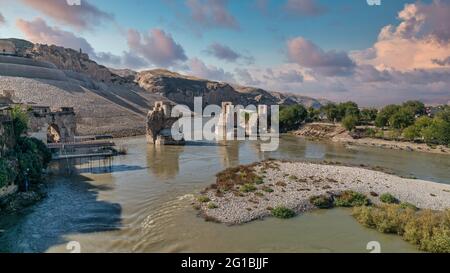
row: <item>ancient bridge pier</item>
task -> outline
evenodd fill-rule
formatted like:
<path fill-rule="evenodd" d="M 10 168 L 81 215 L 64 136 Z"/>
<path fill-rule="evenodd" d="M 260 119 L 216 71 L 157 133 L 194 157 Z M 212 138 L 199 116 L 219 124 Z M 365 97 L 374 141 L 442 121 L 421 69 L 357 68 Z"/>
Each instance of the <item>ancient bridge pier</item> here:
<path fill-rule="evenodd" d="M 147 128 L 146 130 L 147 142 L 151 144 L 158 145 L 184 145 L 185 141 L 183 136 L 181 132 L 177 132 L 177 136 L 172 135 L 172 128 L 175 123 L 179 120 L 179 117 L 172 117 L 172 105 L 158 100 L 155 104 L 154 108 L 150 110 L 147 116 L 146 126 Z"/>

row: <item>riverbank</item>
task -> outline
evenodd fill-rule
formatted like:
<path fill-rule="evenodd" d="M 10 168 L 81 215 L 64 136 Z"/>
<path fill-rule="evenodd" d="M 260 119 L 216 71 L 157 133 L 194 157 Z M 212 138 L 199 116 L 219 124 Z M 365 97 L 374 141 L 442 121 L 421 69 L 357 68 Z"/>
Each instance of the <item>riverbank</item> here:
<path fill-rule="evenodd" d="M 420 143 L 406 142 L 373 138 L 361 138 L 357 139 L 352 137 L 347 130 L 338 124 L 324 123 L 310 123 L 312 124 L 307 124 L 297 131 L 292 132 L 293 135 L 310 139 L 323 139 L 346 145 L 366 146 L 386 149 L 416 152 L 425 152 L 429 153 L 450 155 L 450 148 L 442 145 L 431 146 L 424 143 Z"/>
<path fill-rule="evenodd" d="M 359 167 L 353 167 L 337 165 L 316 164 L 300 162 L 265 161 L 251 165 L 230 169 L 219 174 L 217 183 L 206 189 L 198 199 L 197 206 L 201 214 L 205 219 L 230 225 L 241 224 L 266 217 L 272 215 L 273 208 L 284 207 L 300 214 L 317 208 L 309 202 L 312 197 L 316 196 L 339 193 L 350 190 L 367 195 L 374 204 L 380 204 L 379 196 L 388 193 L 403 201 L 422 209 L 443 210 L 450 208 L 450 185 L 436 183 L 429 181 L 402 178 L 391 174 Z M 252 181 L 247 183 L 242 181 Z"/>
<path fill-rule="evenodd" d="M 20 192 L 16 190 L 10 192 L 0 197 L 0 217 L 3 215 L 16 214 L 36 204 L 44 199 L 47 195 L 47 186 L 43 183 L 38 183 L 40 184 L 33 185 L 28 192 Z"/>

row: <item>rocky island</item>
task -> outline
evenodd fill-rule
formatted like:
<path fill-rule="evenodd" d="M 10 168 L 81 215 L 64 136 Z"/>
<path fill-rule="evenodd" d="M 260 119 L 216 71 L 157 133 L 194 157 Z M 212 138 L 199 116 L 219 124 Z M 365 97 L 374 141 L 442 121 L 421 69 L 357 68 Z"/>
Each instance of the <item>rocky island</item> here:
<path fill-rule="evenodd" d="M 380 197 L 384 194 L 391 194 L 403 202 L 423 209 L 444 210 L 450 207 L 450 185 L 442 184 L 421 180 L 404 178 L 377 170 L 359 167 L 301 162 L 266 161 L 256 164 L 229 169 L 217 175 L 217 183 L 206 189 L 198 199 L 198 208 L 206 219 L 230 225 L 241 224 L 273 215 L 272 210 L 278 207 L 288 208 L 298 214 L 318 208 L 311 201 L 315 196 L 338 196 L 342 193 L 350 191 L 365 194 L 371 203 L 380 203 Z"/>

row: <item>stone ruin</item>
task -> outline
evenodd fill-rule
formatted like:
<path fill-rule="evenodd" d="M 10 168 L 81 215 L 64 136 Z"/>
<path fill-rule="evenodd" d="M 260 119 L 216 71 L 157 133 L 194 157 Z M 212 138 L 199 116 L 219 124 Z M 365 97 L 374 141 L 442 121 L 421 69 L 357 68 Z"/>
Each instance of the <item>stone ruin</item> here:
<path fill-rule="evenodd" d="M 14 91 L 4 90 L 0 95 L 0 109 L 3 109 L 1 114 L 4 120 L 6 111 L 10 111 L 11 107 L 15 105 L 20 106 L 24 111 L 28 113 L 28 124 L 29 128 L 27 134 L 31 137 L 37 138 L 45 143 L 60 143 L 73 142 L 76 135 L 76 129 L 77 125 L 75 112 L 72 107 L 63 107 L 54 111 L 48 106 L 43 106 L 24 104 L 14 102 Z"/>
<path fill-rule="evenodd" d="M 146 130 L 147 142 L 154 145 L 184 145 L 185 141 L 181 132 L 176 136 L 172 135 L 172 128 L 175 123 L 179 120 L 179 117 L 172 117 L 172 107 L 169 103 L 165 103 L 161 101 L 155 103 L 154 109 L 150 110 L 147 116 L 146 126 Z"/>
<path fill-rule="evenodd" d="M 49 106 L 43 106 L 27 105 L 29 116 L 29 129 L 28 134 L 32 137 L 39 139 L 45 143 L 62 143 L 73 142 L 76 135 L 76 116 L 73 107 L 63 107 L 53 112 Z"/>

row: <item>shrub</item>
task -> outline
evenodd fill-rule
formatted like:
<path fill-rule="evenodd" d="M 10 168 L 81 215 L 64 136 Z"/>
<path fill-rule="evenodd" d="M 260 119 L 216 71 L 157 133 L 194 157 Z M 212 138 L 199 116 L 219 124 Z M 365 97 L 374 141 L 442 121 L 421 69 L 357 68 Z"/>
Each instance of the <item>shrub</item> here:
<path fill-rule="evenodd" d="M 273 216 L 274 216 L 281 219 L 287 219 L 295 217 L 295 215 L 296 215 L 294 211 L 285 207 L 279 207 L 275 208 L 271 211 Z"/>
<path fill-rule="evenodd" d="M 343 127 L 349 131 L 353 131 L 356 127 L 358 125 L 359 121 L 357 117 L 352 115 L 346 115 L 342 121 L 342 123 Z"/>
<path fill-rule="evenodd" d="M 256 191 L 258 189 L 252 184 L 244 184 L 240 189 L 241 192 L 247 193 Z"/>
<path fill-rule="evenodd" d="M 0 188 L 12 183 L 15 180 L 16 174 L 13 168 L 12 168 L 7 160 L 3 158 L 0 158 Z"/>
<path fill-rule="evenodd" d="M 402 202 L 400 205 L 400 208 L 405 209 L 410 209 L 416 211 L 417 211 L 420 209 L 418 208 L 414 205 L 410 203 L 406 202 Z"/>
<path fill-rule="evenodd" d="M 281 108 L 279 114 L 279 118 L 280 128 L 281 132 L 285 132 L 298 129 L 302 122 L 307 118 L 308 114 L 306 108 L 301 105 L 297 104 L 296 105 L 290 106 L 285 106 Z"/>
<path fill-rule="evenodd" d="M 218 207 L 219 206 L 214 203 L 209 203 L 208 205 L 208 209 L 217 209 Z"/>
<path fill-rule="evenodd" d="M 338 207 L 351 207 L 366 206 L 370 204 L 370 202 L 368 198 L 364 195 L 353 191 L 345 191 L 335 197 L 334 205 Z"/>
<path fill-rule="evenodd" d="M 435 212 L 430 210 L 420 211 L 407 207 L 405 210 L 402 205 L 391 204 L 378 207 L 358 207 L 353 209 L 353 215 L 358 222 L 367 227 L 376 229 L 381 232 L 401 235 L 404 240 L 416 245 L 423 251 L 438 253 L 450 253 L 450 211 L 440 212 Z"/>
<path fill-rule="evenodd" d="M 264 179 L 261 177 L 257 177 L 254 179 L 254 183 L 257 185 L 260 185 L 264 183 Z"/>
<path fill-rule="evenodd" d="M 270 193 L 274 192 L 274 190 L 272 188 L 265 186 L 261 189 L 265 192 Z"/>
<path fill-rule="evenodd" d="M 317 207 L 321 209 L 328 209 L 333 207 L 334 205 L 333 201 L 334 201 L 332 197 L 328 195 L 321 195 L 319 196 L 315 196 L 310 198 L 310 203 Z"/>
<path fill-rule="evenodd" d="M 210 198 L 206 196 L 199 196 L 197 199 L 197 201 L 201 203 L 205 203 L 210 202 Z"/>
<path fill-rule="evenodd" d="M 391 194 L 387 193 L 380 195 L 380 201 L 386 204 L 398 204 L 399 202 L 399 200 Z"/>

